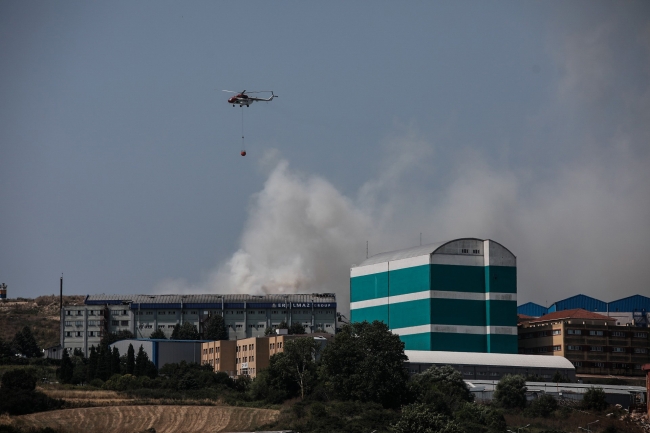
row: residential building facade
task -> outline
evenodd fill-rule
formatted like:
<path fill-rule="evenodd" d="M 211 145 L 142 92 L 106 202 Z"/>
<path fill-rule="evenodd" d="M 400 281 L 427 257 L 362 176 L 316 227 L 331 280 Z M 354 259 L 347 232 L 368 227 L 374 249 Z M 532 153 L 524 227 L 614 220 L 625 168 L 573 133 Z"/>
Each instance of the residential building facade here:
<path fill-rule="evenodd" d="M 641 328 L 615 325 L 618 319 L 580 309 L 575 309 L 550 313 L 542 317 L 522 320 L 519 327 L 519 354 L 552 355 L 565 357 L 576 367 L 576 374 L 609 375 L 643 375 L 642 365 L 650 361 L 650 333 L 648 328 Z"/>

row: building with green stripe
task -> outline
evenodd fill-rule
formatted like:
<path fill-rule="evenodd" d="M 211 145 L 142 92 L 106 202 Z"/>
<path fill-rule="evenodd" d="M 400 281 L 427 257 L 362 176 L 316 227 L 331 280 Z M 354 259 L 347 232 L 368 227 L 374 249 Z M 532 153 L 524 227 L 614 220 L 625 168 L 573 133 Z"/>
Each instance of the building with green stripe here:
<path fill-rule="evenodd" d="M 407 350 L 501 353 L 518 353 L 516 283 L 516 256 L 496 241 L 464 238 L 375 255 L 350 270 L 351 321 L 382 321 L 404 341 Z"/>

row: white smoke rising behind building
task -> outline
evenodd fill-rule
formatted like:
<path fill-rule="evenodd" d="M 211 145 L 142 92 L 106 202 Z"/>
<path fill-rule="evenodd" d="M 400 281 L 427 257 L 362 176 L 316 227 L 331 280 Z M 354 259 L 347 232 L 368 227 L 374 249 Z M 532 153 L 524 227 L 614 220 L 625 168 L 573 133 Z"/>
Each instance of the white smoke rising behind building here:
<path fill-rule="evenodd" d="M 521 143 L 504 142 L 501 156 L 483 154 L 479 148 L 459 145 L 448 131 L 438 137 L 419 137 L 415 126 L 404 127 L 378 151 L 377 175 L 365 182 L 353 196 L 341 193 L 328 179 L 294 170 L 286 159 L 275 163 L 262 190 L 253 197 L 238 250 L 197 286 L 180 281 L 163 281 L 157 289 L 168 292 L 180 290 L 255 293 L 336 292 L 342 313 L 349 309 L 349 267 L 364 260 L 366 241 L 370 241 L 370 254 L 417 245 L 421 232 L 425 244 L 460 237 L 492 238 L 506 246 L 518 257 L 519 303 L 531 301 L 543 304 L 581 293 L 607 301 L 636 293 L 647 293 L 650 279 L 647 255 L 650 233 L 650 21 L 630 26 L 625 16 L 612 14 L 596 25 L 586 19 L 583 28 L 559 29 L 552 36 L 562 41 L 549 43 L 559 71 L 544 107 L 529 117 Z M 628 58 L 638 59 L 638 70 L 627 67 Z"/>

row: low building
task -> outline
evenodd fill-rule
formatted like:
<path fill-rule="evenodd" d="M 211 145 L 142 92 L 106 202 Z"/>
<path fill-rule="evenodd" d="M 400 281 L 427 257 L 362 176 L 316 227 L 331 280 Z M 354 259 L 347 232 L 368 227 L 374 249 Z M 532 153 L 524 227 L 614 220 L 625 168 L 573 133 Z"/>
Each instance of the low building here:
<path fill-rule="evenodd" d="M 536 375 L 550 380 L 557 371 L 569 380 L 575 381 L 575 368 L 567 359 L 559 357 L 533 356 L 514 354 L 480 353 L 434 351 L 416 351 L 406 350 L 404 354 L 408 357 L 407 368 L 411 374 L 417 374 L 425 371 L 432 366 L 441 366 L 448 365 L 459 371 L 463 376 L 463 380 L 488 380 L 497 381 L 507 374 L 516 374 L 525 376 Z"/>
<path fill-rule="evenodd" d="M 553 312 L 535 319 L 522 320 L 519 325 L 519 354 L 553 355 L 567 358 L 576 368 L 576 374 L 617 375 L 642 375 L 642 365 L 650 361 L 650 342 L 648 329 L 628 326 L 618 326 L 616 318 L 580 309 Z"/>
<path fill-rule="evenodd" d="M 215 314 L 223 316 L 230 340 L 264 336 L 266 328 L 277 328 L 282 321 L 290 326 L 296 322 L 303 325 L 307 333 L 320 332 L 335 334 L 337 319 L 335 294 L 318 294 L 268 295 L 261 296 L 245 295 L 219 295 L 215 294 L 193 295 L 88 295 L 83 305 L 65 306 L 61 312 L 61 344 L 68 352 L 78 348 L 88 357 L 90 346 L 98 347 L 103 334 L 129 330 L 137 338 L 148 338 L 154 330 L 160 330 L 170 339 L 175 326 L 187 322 L 192 323 L 201 334 L 204 320 Z"/>
<path fill-rule="evenodd" d="M 127 339 L 118 341 L 110 345 L 111 350 L 116 346 L 121 356 L 127 354 L 129 344 L 133 346 L 136 356 L 140 346 L 158 369 L 167 364 L 184 361 L 188 363 L 201 363 L 201 346 L 209 340 L 177 340 L 155 339 Z"/>
<path fill-rule="evenodd" d="M 203 343 L 202 348 L 201 363 L 211 365 L 215 372 L 224 372 L 233 377 L 245 375 L 254 378 L 258 372 L 269 366 L 270 359 L 274 354 L 283 352 L 287 341 L 299 338 L 313 338 L 323 345 L 334 336 L 328 333 L 317 333 L 306 335 L 275 335 L 264 337 L 255 337 L 233 341 L 229 340 L 212 341 Z"/>

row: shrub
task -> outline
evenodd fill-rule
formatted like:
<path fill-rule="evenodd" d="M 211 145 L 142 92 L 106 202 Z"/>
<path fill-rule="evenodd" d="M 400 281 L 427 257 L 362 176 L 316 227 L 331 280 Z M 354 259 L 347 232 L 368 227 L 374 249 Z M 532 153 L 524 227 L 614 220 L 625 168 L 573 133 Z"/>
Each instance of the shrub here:
<path fill-rule="evenodd" d="M 499 382 L 494 393 L 494 400 L 496 404 L 506 409 L 517 408 L 525 408 L 526 404 L 526 389 L 524 377 L 519 375 L 505 375 Z"/>
<path fill-rule="evenodd" d="M 22 368 L 7 371 L 2 377 L 0 381 L 2 389 L 21 391 L 35 391 L 37 379 L 36 370 L 32 368 Z"/>
<path fill-rule="evenodd" d="M 445 416 L 431 409 L 428 405 L 422 404 L 412 404 L 402 408 L 402 414 L 398 422 L 391 426 L 395 433 L 464 433 L 459 424 Z"/>
<path fill-rule="evenodd" d="M 591 387 L 584 395 L 582 401 L 582 408 L 589 409 L 599 411 L 604 410 L 608 405 L 605 399 L 606 395 L 602 388 Z"/>
<path fill-rule="evenodd" d="M 459 424 L 462 430 L 466 433 L 500 433 L 506 431 L 507 425 L 504 417 L 501 412 L 488 406 L 471 403 L 464 403 L 454 414 L 455 419 Z"/>
<path fill-rule="evenodd" d="M 532 401 L 532 402 L 526 410 L 526 415 L 533 417 L 549 417 L 554 411 L 558 409 L 558 402 L 552 395 L 544 394 Z"/>

